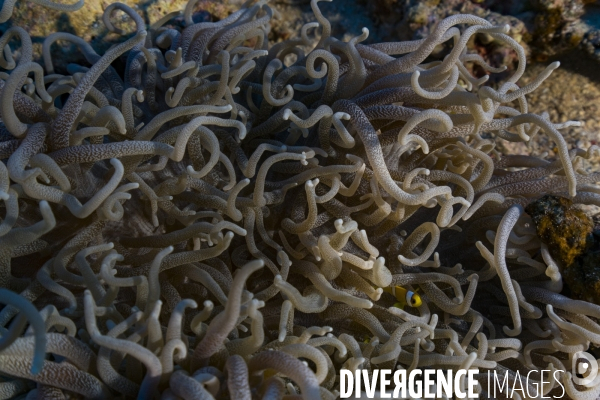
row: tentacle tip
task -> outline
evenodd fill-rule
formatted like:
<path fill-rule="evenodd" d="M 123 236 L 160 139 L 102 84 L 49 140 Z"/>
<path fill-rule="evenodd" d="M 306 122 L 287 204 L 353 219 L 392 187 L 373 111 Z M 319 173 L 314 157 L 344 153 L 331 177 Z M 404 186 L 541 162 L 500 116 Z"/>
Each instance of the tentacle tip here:
<path fill-rule="evenodd" d="M 517 336 L 520 334 L 522 330 L 521 327 L 516 327 L 512 329 L 507 326 L 503 326 L 503 332 L 507 335 L 512 337 Z"/>
<path fill-rule="evenodd" d="M 44 360 L 34 360 L 33 364 L 32 362 L 31 370 L 30 370 L 32 375 L 36 375 L 40 373 L 42 369 L 43 361 Z"/>

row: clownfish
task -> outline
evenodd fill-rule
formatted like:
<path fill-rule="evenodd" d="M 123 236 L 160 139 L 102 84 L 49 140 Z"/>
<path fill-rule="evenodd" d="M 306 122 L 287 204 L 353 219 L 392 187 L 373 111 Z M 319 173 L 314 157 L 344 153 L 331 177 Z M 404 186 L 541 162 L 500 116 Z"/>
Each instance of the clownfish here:
<path fill-rule="evenodd" d="M 403 308 L 407 305 L 411 307 L 418 307 L 422 305 L 422 300 L 420 296 L 416 293 L 412 291 L 406 289 L 400 286 L 392 286 L 384 288 L 383 287 L 383 291 L 391 294 L 395 296 L 399 303 L 395 303 L 394 306 L 399 308 Z"/>

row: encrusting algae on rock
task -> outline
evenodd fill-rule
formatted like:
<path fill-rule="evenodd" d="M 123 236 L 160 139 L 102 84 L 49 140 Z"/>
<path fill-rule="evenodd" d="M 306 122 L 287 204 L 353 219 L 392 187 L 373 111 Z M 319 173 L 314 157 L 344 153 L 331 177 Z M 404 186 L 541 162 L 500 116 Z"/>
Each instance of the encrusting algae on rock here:
<path fill-rule="evenodd" d="M 573 202 L 569 199 L 552 195 L 546 195 L 529 204 L 525 210 L 532 218 L 536 226 L 537 233 L 541 240 L 548 245 L 550 251 L 553 257 L 560 262 L 565 267 L 571 265 L 574 261 L 586 248 L 588 244 L 588 237 L 591 233 L 593 229 L 592 223 L 584 212 L 573 207 Z"/>
<path fill-rule="evenodd" d="M 529 204 L 525 210 L 532 218 L 536 226 L 537 233 L 540 238 L 548 247 L 550 253 L 554 259 L 560 263 L 562 276 L 573 297 L 588 300 L 600 305 L 600 230 L 596 229 L 590 218 L 582 211 L 576 208 L 570 199 L 552 195 L 547 195 Z"/>
<path fill-rule="evenodd" d="M 580 256 L 576 258 L 573 264 L 562 273 L 565 281 L 568 285 L 572 293 L 571 295 L 574 299 L 578 297 L 596 304 L 600 304 L 600 231 L 596 230 L 589 236 L 586 249 Z"/>

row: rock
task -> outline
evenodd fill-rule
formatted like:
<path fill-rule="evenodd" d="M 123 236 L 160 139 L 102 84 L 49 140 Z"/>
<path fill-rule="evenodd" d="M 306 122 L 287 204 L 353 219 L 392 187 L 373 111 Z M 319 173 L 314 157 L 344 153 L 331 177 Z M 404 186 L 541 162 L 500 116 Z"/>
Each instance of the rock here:
<path fill-rule="evenodd" d="M 526 49 L 527 56 L 539 61 L 544 61 L 551 57 L 557 57 L 575 49 L 581 50 L 600 61 L 600 10 L 594 0 L 403 0 L 375 0 L 366 2 L 371 15 L 381 24 L 381 36 L 386 40 L 394 41 L 419 39 L 426 36 L 440 20 L 448 16 L 460 13 L 467 13 L 481 17 L 496 25 L 508 24 L 511 28 L 509 35 Z M 500 46 L 494 41 L 477 43 L 481 53 L 491 61 L 499 58 L 514 57 L 514 52 L 501 52 L 507 46 Z"/>
<path fill-rule="evenodd" d="M 18 26 L 24 28 L 31 36 L 34 47 L 34 61 L 41 62 L 41 51 L 44 38 L 55 32 L 67 32 L 82 38 L 91 45 L 97 53 L 101 55 L 113 44 L 122 42 L 123 38 L 118 34 L 109 32 L 102 21 L 103 10 L 114 1 L 110 0 L 85 0 L 84 6 L 80 10 L 68 13 L 50 9 L 36 4 L 25 1 L 17 2 L 11 19 L 0 26 L 2 33 L 12 26 Z M 139 14 L 145 20 L 146 24 L 152 24 L 170 12 L 184 9 L 188 0 L 160 0 L 149 2 L 141 2 L 137 0 L 121 0 L 120 2 L 129 6 Z M 232 2 L 225 3 L 219 0 L 199 0 L 195 6 L 196 18 L 211 18 L 218 20 L 229 15 L 238 6 Z M 51 47 L 53 61 L 58 71 L 65 68 L 67 63 L 80 63 L 87 66 L 85 60 L 75 46 L 60 40 Z M 116 27 L 127 32 L 134 32 L 135 26 L 128 16 L 120 11 L 114 11 L 111 20 Z M 183 24 L 183 17 L 171 19 L 170 24 Z"/>
<path fill-rule="evenodd" d="M 572 296 L 592 302 L 596 304 L 600 304 L 600 231 L 596 230 L 593 234 L 588 247 L 583 255 L 577 258 L 572 266 L 563 271 L 563 278 L 572 292 Z"/>
<path fill-rule="evenodd" d="M 587 32 L 584 37 L 581 44 L 582 49 L 588 54 L 598 61 L 600 61 L 600 29 L 595 29 Z"/>
<path fill-rule="evenodd" d="M 584 212 L 574 207 L 572 201 L 566 198 L 551 195 L 547 195 L 527 205 L 525 210 L 532 218 L 536 226 L 537 233 L 542 242 L 546 243 L 553 258 L 558 261 L 563 279 L 572 297 L 600 304 L 600 230 Z"/>
<path fill-rule="evenodd" d="M 31 35 L 34 47 L 34 61 L 41 63 L 41 51 L 44 38 L 55 32 L 67 32 L 82 38 L 91 45 L 98 54 L 102 55 L 112 45 L 123 41 L 123 37 L 107 30 L 102 20 L 103 10 L 115 0 L 85 0 L 84 6 L 78 11 L 67 13 L 51 9 L 25 1 L 17 1 L 11 19 L 0 26 L 0 34 L 12 26 L 21 26 Z M 369 41 L 378 40 L 376 28 L 368 16 L 365 8 L 356 1 L 337 1 L 331 3 L 323 2 L 319 4 L 324 14 L 331 21 L 333 34 L 346 40 L 361 34 L 363 26 L 370 30 Z M 315 20 L 308 1 L 302 0 L 275 0 L 270 3 L 277 13 L 269 33 L 269 40 L 274 41 L 285 40 L 298 33 L 304 23 Z M 120 0 L 120 2 L 131 7 L 145 20 L 146 24 L 152 24 L 171 12 L 184 9 L 189 0 L 158 0 L 150 2 L 144 2 L 137 0 Z M 194 21 L 198 22 L 223 19 L 240 7 L 244 0 L 198 0 L 195 7 Z M 75 46 L 62 40 L 52 45 L 51 52 L 56 71 L 64 71 L 68 63 L 77 63 L 87 66 L 84 58 Z M 132 33 L 135 28 L 133 23 L 123 12 L 115 11 L 111 19 L 116 28 Z M 171 18 L 167 25 L 184 26 L 183 16 Z"/>
<path fill-rule="evenodd" d="M 588 241 L 593 229 L 593 224 L 586 214 L 582 211 L 573 207 L 573 202 L 569 199 L 552 195 L 547 195 L 529 204 L 525 210 L 532 218 L 536 226 L 537 233 L 541 240 L 548 245 L 551 255 L 566 268 L 572 265 L 575 260 L 588 247 Z"/>

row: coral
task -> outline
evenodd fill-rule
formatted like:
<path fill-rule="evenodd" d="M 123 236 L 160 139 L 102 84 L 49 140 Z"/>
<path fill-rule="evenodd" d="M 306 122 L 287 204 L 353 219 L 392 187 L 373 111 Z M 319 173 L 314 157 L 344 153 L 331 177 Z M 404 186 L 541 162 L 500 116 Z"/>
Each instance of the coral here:
<path fill-rule="evenodd" d="M 423 24 L 423 39 L 367 44 L 369 29 L 340 41 L 315 0 L 309 3 L 315 17 L 295 35 L 273 44 L 268 35 L 279 14 L 263 1 L 250 1 L 231 13 L 214 5 L 223 18 L 209 22 L 204 11 L 213 2 L 191 2 L 156 20 L 121 2 L 107 5 L 102 16 L 102 46 L 95 47 L 84 37 L 63 32 L 43 36 L 41 65 L 36 61 L 33 40 L 25 29 L 13 26 L 2 35 L 0 63 L 0 203 L 4 207 L 0 224 L 0 354 L 1 395 L 47 398 L 276 398 L 335 399 L 340 369 L 404 368 L 479 368 L 477 393 L 485 397 L 486 371 L 560 369 L 591 345 L 600 346 L 600 305 L 562 295 L 564 278 L 558 264 L 573 255 L 553 252 L 538 238 L 534 223 L 548 232 L 579 215 L 569 206 L 600 205 L 600 174 L 587 171 L 599 148 L 569 148 L 560 131 L 581 123 L 551 120 L 546 113 L 531 113 L 527 99 L 560 64 L 552 63 L 525 84 L 526 52 L 505 24 L 495 25 L 480 16 L 461 14 L 439 17 L 434 28 L 416 11 L 411 23 Z M 538 133 L 551 140 L 556 158 L 501 154 L 497 142 L 526 144 Z M 597 399 L 600 385 L 575 386 L 571 374 L 553 374 L 541 394 L 546 397 L 561 384 L 571 399 Z M 491 40 L 517 61 L 514 69 L 483 59 L 478 42 Z M 65 65 L 57 64 L 52 52 L 57 40 L 77 47 L 80 57 Z M 535 222 L 522 208 L 545 193 L 559 196 L 539 204 Z M 409 306 L 397 307 L 401 292 Z M 482 76 L 470 73 L 477 68 L 488 72 Z"/>

